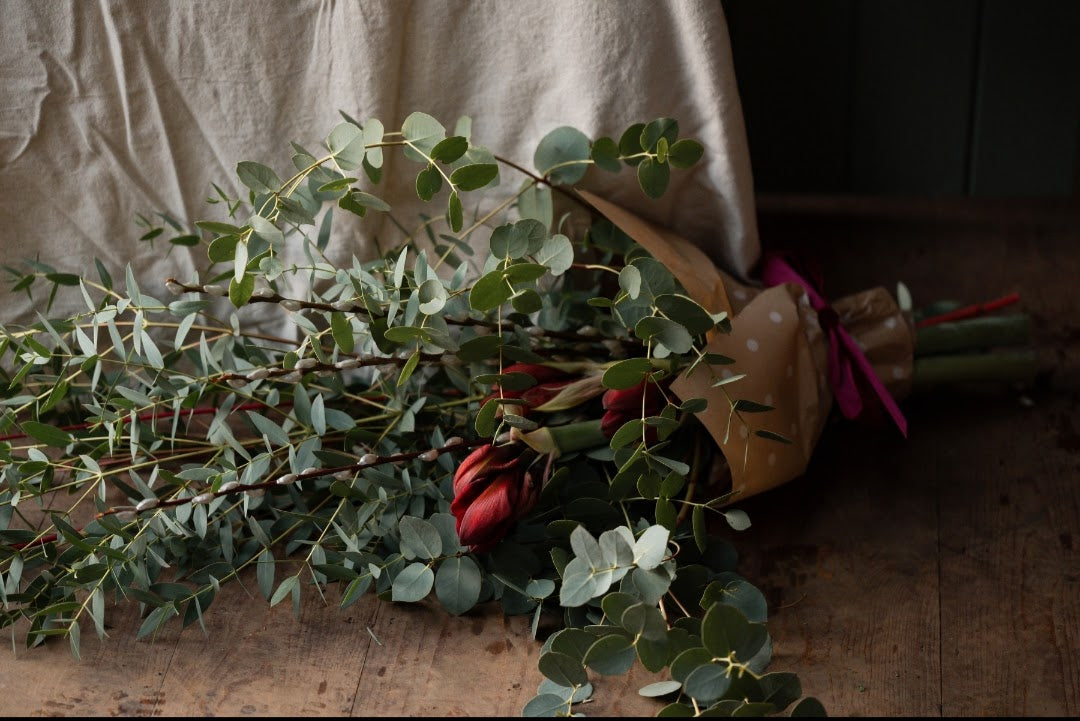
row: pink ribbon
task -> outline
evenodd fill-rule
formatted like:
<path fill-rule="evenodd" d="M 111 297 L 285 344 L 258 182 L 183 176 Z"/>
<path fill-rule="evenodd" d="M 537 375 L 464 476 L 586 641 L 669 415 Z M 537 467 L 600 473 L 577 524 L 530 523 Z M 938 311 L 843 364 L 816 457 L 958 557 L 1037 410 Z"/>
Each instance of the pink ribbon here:
<path fill-rule="evenodd" d="M 762 279 L 768 287 L 787 283 L 795 283 L 804 289 L 813 309 L 817 311 L 822 330 L 826 332 L 829 340 L 828 347 L 829 383 L 837 403 L 845 418 L 854 419 L 863 411 L 864 403 L 855 374 L 857 369 L 885 407 L 903 435 L 907 437 L 907 422 L 893 398 L 874 371 L 871 364 L 848 331 L 842 326 L 836 313 L 826 299 L 816 291 L 812 284 L 797 273 L 786 261 L 775 255 L 766 256 Z"/>

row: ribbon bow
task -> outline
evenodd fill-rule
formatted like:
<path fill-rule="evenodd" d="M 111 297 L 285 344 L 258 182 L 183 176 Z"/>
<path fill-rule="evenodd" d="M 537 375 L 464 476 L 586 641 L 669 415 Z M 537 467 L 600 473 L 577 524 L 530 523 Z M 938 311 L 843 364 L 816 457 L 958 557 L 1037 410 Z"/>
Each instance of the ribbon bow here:
<path fill-rule="evenodd" d="M 907 422 L 893 398 L 874 371 L 871 364 L 848 331 L 841 324 L 835 311 L 824 297 L 786 262 L 778 256 L 771 255 L 766 258 L 761 280 L 769 287 L 786 283 L 795 283 L 804 289 L 811 306 L 817 312 L 822 329 L 828 336 L 829 384 L 838 405 L 845 418 L 854 419 L 862 412 L 864 405 L 863 398 L 855 374 L 857 369 L 869 387 L 873 390 L 904 436 L 907 437 Z"/>

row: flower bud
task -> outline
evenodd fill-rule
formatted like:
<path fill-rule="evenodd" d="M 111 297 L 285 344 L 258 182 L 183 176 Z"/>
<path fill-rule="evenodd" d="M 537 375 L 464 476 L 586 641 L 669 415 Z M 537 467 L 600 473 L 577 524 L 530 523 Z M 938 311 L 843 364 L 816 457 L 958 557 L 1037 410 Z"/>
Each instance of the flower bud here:
<path fill-rule="evenodd" d="M 295 366 L 296 369 L 301 370 L 307 370 L 313 368 L 317 365 L 318 361 L 314 358 L 307 357 L 298 360 Z"/>
<path fill-rule="evenodd" d="M 351 300 L 339 300 L 332 303 L 331 306 L 332 309 L 338 311 L 351 311 L 354 307 L 354 302 Z"/>
<path fill-rule="evenodd" d="M 236 481 L 228 481 L 220 486 L 218 490 L 219 493 L 225 493 L 230 492 L 238 488 L 240 484 Z"/>
<path fill-rule="evenodd" d="M 262 366 L 261 368 L 257 368 L 249 372 L 246 377 L 250 381 L 255 381 L 265 379 L 270 375 L 270 370 Z"/>
<path fill-rule="evenodd" d="M 224 286 L 209 284 L 203 286 L 202 289 L 205 294 L 215 296 L 223 296 L 227 295 L 227 290 Z"/>
<path fill-rule="evenodd" d="M 335 362 L 334 367 L 340 370 L 347 370 L 359 367 L 361 362 L 359 358 L 346 358 Z"/>
<path fill-rule="evenodd" d="M 252 294 L 252 297 L 261 298 L 270 298 L 274 296 L 275 292 L 271 288 L 267 287 L 261 287 L 255 289 Z"/>
<path fill-rule="evenodd" d="M 374 465 L 378 462 L 378 458 L 376 454 L 370 453 L 366 453 L 359 459 L 359 463 L 363 465 Z"/>
<path fill-rule="evenodd" d="M 141 512 L 155 508 L 159 505 L 159 500 L 156 498 L 148 498 L 141 501 L 136 505 L 135 509 L 137 512 Z"/>
<path fill-rule="evenodd" d="M 427 462 L 435 461 L 439 455 L 439 451 L 436 449 L 430 449 L 430 450 L 420 453 L 418 457 L 421 460 Z"/>
<path fill-rule="evenodd" d="M 295 483 L 298 479 L 297 474 L 293 473 L 289 473 L 281 476 L 276 479 L 275 482 L 278 485 L 289 485 Z"/>
<path fill-rule="evenodd" d="M 488 550 L 501 540 L 512 526 L 532 509 L 539 495 L 539 485 L 533 475 L 525 470 L 526 465 L 522 453 L 525 449 L 519 443 L 499 446 L 485 445 L 473 451 L 459 466 L 453 482 L 454 494 L 451 511 L 456 520 L 456 529 L 461 543 L 478 552 Z"/>
<path fill-rule="evenodd" d="M 210 503 L 215 498 L 215 494 L 211 492 L 207 492 L 194 496 L 191 500 L 192 505 L 205 505 Z"/>
<path fill-rule="evenodd" d="M 279 305 L 287 311 L 298 311 L 304 306 L 300 301 L 293 299 L 283 299 L 279 301 Z"/>
<path fill-rule="evenodd" d="M 165 286 L 168 291 L 174 295 L 179 295 L 183 293 L 185 289 L 182 285 L 173 279 L 169 278 L 165 283 Z"/>

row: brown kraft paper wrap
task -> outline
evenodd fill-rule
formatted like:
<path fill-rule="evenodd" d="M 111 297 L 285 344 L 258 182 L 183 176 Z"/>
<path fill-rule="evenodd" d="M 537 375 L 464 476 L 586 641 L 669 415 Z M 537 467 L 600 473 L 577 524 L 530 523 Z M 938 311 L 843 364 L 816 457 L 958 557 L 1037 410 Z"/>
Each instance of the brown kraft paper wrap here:
<path fill-rule="evenodd" d="M 688 241 L 642 220 L 629 211 L 582 190 L 581 195 L 598 211 L 665 265 L 682 284 L 689 296 L 712 313 L 727 312 L 732 321 L 730 334 L 712 333 L 706 351 L 731 357 L 736 363 L 722 366 L 699 365 L 692 373 L 682 373 L 671 387 L 680 400 L 698 397 L 708 400 L 708 408 L 697 415 L 728 461 L 732 479 L 732 501 L 748 498 L 800 476 L 805 470 L 834 402 L 827 378 L 828 340 L 802 287 L 792 282 L 768 288 L 745 284 L 720 271 L 700 249 Z M 885 289 L 876 287 L 832 302 L 840 321 L 866 355 L 875 372 L 895 399 L 910 393 L 913 368 L 914 336 L 911 324 Z M 740 399 L 771 406 L 773 410 L 760 413 L 730 413 L 731 401 Z M 754 434 L 760 429 L 791 439 L 790 445 Z M 717 388 L 715 381 L 742 374 L 746 377 Z"/>

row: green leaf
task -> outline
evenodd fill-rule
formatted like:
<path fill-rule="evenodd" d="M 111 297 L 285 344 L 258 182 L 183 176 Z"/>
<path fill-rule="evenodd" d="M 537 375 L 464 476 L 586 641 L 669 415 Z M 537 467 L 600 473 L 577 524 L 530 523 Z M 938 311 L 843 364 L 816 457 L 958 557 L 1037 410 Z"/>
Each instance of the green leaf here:
<path fill-rule="evenodd" d="M 704 647 L 716 657 L 725 657 L 734 652 L 737 661 L 746 663 L 764 646 L 768 639 L 768 635 L 763 624 L 750 622 L 742 612 L 735 607 L 719 603 L 715 603 L 707 610 L 702 622 L 701 636 Z"/>
<path fill-rule="evenodd" d="M 637 166 L 637 175 L 640 187 L 647 196 L 655 199 L 661 197 L 666 190 L 670 179 L 670 169 L 668 164 L 659 162 L 652 158 L 646 158 Z"/>
<path fill-rule="evenodd" d="M 621 289 L 624 290 L 631 299 L 637 299 L 640 294 L 641 288 L 641 274 L 639 269 L 632 265 L 627 265 L 622 268 L 619 273 L 619 284 Z"/>
<path fill-rule="evenodd" d="M 169 240 L 169 243 L 178 246 L 190 247 L 200 244 L 201 238 L 197 235 L 187 234 L 174 237 Z"/>
<path fill-rule="evenodd" d="M 751 523 L 749 516 L 743 511 L 736 509 L 724 511 L 723 514 L 729 525 L 736 531 L 743 531 L 750 527 Z"/>
<path fill-rule="evenodd" d="M 581 662 L 565 654 L 557 652 L 548 652 L 541 655 L 538 661 L 538 666 L 541 673 L 559 685 L 571 688 L 584 685 L 588 682 L 586 671 Z"/>
<path fill-rule="evenodd" d="M 349 171 L 361 167 L 365 152 L 365 145 L 363 131 L 353 123 L 346 122 L 338 125 L 331 131 L 326 140 L 326 144 L 339 168 L 345 171 Z"/>
<path fill-rule="evenodd" d="M 543 309 L 543 300 L 537 291 L 530 289 L 526 289 L 516 293 L 511 298 L 511 304 L 515 311 L 525 314 L 529 314 Z"/>
<path fill-rule="evenodd" d="M 686 693 L 700 702 L 709 703 L 721 697 L 727 690 L 731 683 L 731 679 L 726 668 L 716 664 L 709 663 L 698 667 L 689 673 L 683 685 Z"/>
<path fill-rule="evenodd" d="M 639 695 L 651 698 L 657 697 L 673 693 L 681 688 L 681 683 L 677 681 L 672 680 L 670 681 L 662 681 L 649 684 L 639 689 Z"/>
<path fill-rule="evenodd" d="M 22 422 L 20 425 L 24 433 L 25 433 L 37 441 L 53 447 L 62 448 L 73 442 L 73 438 L 69 433 L 54 426 L 34 421 L 27 420 Z"/>
<path fill-rule="evenodd" d="M 518 199 L 518 210 L 521 218 L 534 219 L 541 222 L 549 231 L 554 220 L 553 215 L 554 211 L 552 193 L 550 186 L 540 184 L 532 180 L 526 180 Z"/>
<path fill-rule="evenodd" d="M 437 278 L 429 278 L 422 283 L 418 290 L 419 305 L 418 308 L 420 312 L 426 315 L 432 315 L 441 311 L 445 305 L 448 299 L 448 294 L 441 280 Z"/>
<path fill-rule="evenodd" d="M 619 161 L 619 149 L 615 141 L 608 137 L 602 137 L 593 142 L 591 149 L 591 157 L 596 165 L 602 169 L 609 172 L 619 172 L 621 168 Z"/>
<path fill-rule="evenodd" d="M 603 386 L 610 389 L 621 390 L 629 389 L 638 385 L 644 380 L 645 376 L 653 370 L 652 362 L 646 358 L 632 358 L 613 363 L 604 373 L 602 379 Z"/>
<path fill-rule="evenodd" d="M 598 581 L 590 569 L 587 561 L 581 558 L 574 558 L 565 566 L 563 581 L 560 591 L 560 604 L 565 607 L 577 607 L 585 604 L 598 594 Z"/>
<path fill-rule="evenodd" d="M 257 563 L 256 573 L 258 586 L 264 598 L 268 600 L 271 598 L 273 591 L 275 568 L 274 558 L 269 548 L 265 548 L 260 554 Z"/>
<path fill-rule="evenodd" d="M 537 263 L 547 266 L 553 276 L 557 276 L 566 272 L 572 266 L 574 259 L 573 245 L 567 236 L 560 234 L 555 234 L 545 239 L 541 248 L 534 256 Z"/>
<path fill-rule="evenodd" d="M 827 713 L 820 701 L 813 697 L 807 697 L 798 702 L 792 710 L 789 716 L 796 717 L 826 717 Z"/>
<path fill-rule="evenodd" d="M 348 189 L 351 184 L 356 182 L 358 178 L 352 177 L 341 177 L 326 183 L 317 188 L 317 192 L 322 193 L 333 193 Z"/>
<path fill-rule="evenodd" d="M 332 334 L 335 342 L 343 354 L 350 354 L 353 352 L 355 345 L 355 339 L 350 321 L 346 315 L 342 312 L 334 311 L 330 316 Z"/>
<path fill-rule="evenodd" d="M 657 296 L 654 301 L 658 309 L 668 317 L 684 326 L 693 335 L 700 335 L 712 329 L 715 324 L 711 316 L 704 308 L 688 297 L 674 294 L 663 294 Z"/>
<path fill-rule="evenodd" d="M 657 316 L 645 316 L 635 325 L 634 332 L 637 337 L 645 342 L 651 340 L 661 343 L 672 352 L 680 354 L 689 352 L 693 346 L 693 339 L 687 329 L 680 324 L 672 320 Z"/>
<path fill-rule="evenodd" d="M 268 193 L 275 193 L 281 189 L 282 182 L 274 172 L 266 166 L 252 161 L 241 161 L 236 168 L 237 176 L 242 183 L 257 194 Z"/>
<path fill-rule="evenodd" d="M 397 380 L 396 385 L 399 388 L 405 385 L 409 378 L 415 370 L 419 362 L 420 354 L 418 351 L 412 354 L 406 362 L 401 371 Z"/>
<path fill-rule="evenodd" d="M 678 137 L 678 125 L 677 121 L 671 118 L 659 118 L 652 121 L 642 128 L 641 135 L 639 141 L 642 149 L 650 151 L 655 151 L 659 141 L 662 138 L 666 139 L 669 145 L 675 143 Z"/>
<path fill-rule="evenodd" d="M 797 700 L 802 694 L 802 688 L 798 677 L 795 673 L 785 672 L 774 672 L 762 676 L 757 679 L 763 693 L 762 701 L 768 702 L 774 705 L 778 711 L 782 711 Z"/>
<path fill-rule="evenodd" d="M 299 577 L 295 575 L 283 580 L 271 597 L 269 603 L 271 607 L 276 605 L 292 592 L 294 588 L 298 587 L 299 583 Z"/>
<path fill-rule="evenodd" d="M 544 176 L 554 184 L 574 184 L 581 180 L 587 170 L 590 156 L 590 145 L 588 137 L 576 129 L 568 126 L 562 126 L 550 132 L 540 141 L 534 154 L 534 167 Z"/>
<path fill-rule="evenodd" d="M 670 534 L 669 530 L 661 525 L 655 525 L 648 528 L 636 541 L 634 547 L 634 559 L 637 566 L 646 570 L 657 567 L 663 560 L 667 554 L 667 545 Z"/>
<path fill-rule="evenodd" d="M 404 153 L 407 158 L 415 162 L 429 162 L 428 157 L 435 146 L 445 138 L 445 128 L 433 117 L 421 112 L 414 112 L 405 119 L 401 131 L 405 140 L 415 147 L 404 147 Z"/>
<path fill-rule="evenodd" d="M 408 561 L 417 558 L 425 560 L 436 559 L 443 551 L 441 538 L 436 528 L 426 520 L 411 516 L 403 516 L 398 523 L 401 552 Z"/>
<path fill-rule="evenodd" d="M 583 663 L 591 669 L 603 675 L 621 675 L 627 673 L 633 665 L 636 658 L 636 652 L 630 640 L 621 634 L 612 634 L 600 638 L 591 646 L 585 655 Z"/>
<path fill-rule="evenodd" d="M 498 166 L 494 164 L 487 164 L 479 163 L 462 166 L 452 172 L 450 176 L 450 182 L 458 189 L 464 191 L 476 190 L 484 187 L 493 181 L 498 175 Z"/>
<path fill-rule="evenodd" d="M 232 304 L 238 308 L 244 306 L 250 299 L 254 291 L 255 282 L 254 275 L 250 273 L 244 273 L 239 282 L 235 278 L 230 280 L 229 289 L 229 297 Z"/>
<path fill-rule="evenodd" d="M 415 184 L 418 197 L 426 202 L 430 200 L 442 188 L 442 176 L 434 164 L 430 164 L 418 173 Z"/>
<path fill-rule="evenodd" d="M 495 270 L 484 275 L 475 282 L 469 294 L 469 303 L 474 310 L 487 311 L 498 307 L 508 300 L 513 295 L 513 289 L 504 277 L 501 271 Z"/>
<path fill-rule="evenodd" d="M 235 256 L 235 249 L 239 239 L 239 235 L 226 235 L 214 239 L 209 245 L 207 251 L 209 259 L 213 262 L 228 262 L 233 260 Z"/>
<path fill-rule="evenodd" d="M 486 335 L 482 336 L 478 336 L 462 343 L 457 354 L 458 358 L 464 362 L 469 363 L 493 357 L 497 354 L 502 344 L 502 339 L 497 335 Z"/>
<path fill-rule="evenodd" d="M 794 441 L 781 434 L 764 429 L 760 429 L 755 431 L 756 436 L 786 444 L 790 444 Z"/>
<path fill-rule="evenodd" d="M 432 147 L 430 154 L 431 159 L 448 164 L 458 160 L 468 149 L 468 140 L 460 136 L 451 136 L 442 140 Z"/>
<path fill-rule="evenodd" d="M 249 417 L 256 428 L 265 438 L 278 447 L 288 447 L 290 444 L 288 434 L 277 424 L 258 413 L 254 411 L 246 411 Z"/>
<path fill-rule="evenodd" d="M 724 603 L 738 609 L 752 622 L 764 623 L 767 619 L 767 602 L 761 591 L 748 581 L 737 574 L 732 572 L 723 572 L 718 579 L 709 584 L 701 598 L 701 607 L 707 609 L 714 603 Z"/>
<path fill-rule="evenodd" d="M 482 584 L 481 570 L 469 556 L 446 558 L 439 567 L 435 580 L 435 589 L 437 597 L 447 611 L 454 615 L 459 615 L 473 608 L 479 600 Z"/>
<path fill-rule="evenodd" d="M 700 552 L 704 553 L 707 546 L 707 530 L 704 509 L 703 505 L 694 506 L 692 514 L 692 524 L 694 540 Z"/>
<path fill-rule="evenodd" d="M 215 235 L 230 235 L 242 233 L 242 229 L 232 224 L 211 221 L 196 221 L 195 225 L 199 228 Z"/>
<path fill-rule="evenodd" d="M 683 169 L 691 167 L 699 161 L 703 154 L 704 150 L 703 146 L 697 141 L 690 139 L 682 139 L 671 145 L 668 152 L 668 161 L 672 167 Z"/>
<path fill-rule="evenodd" d="M 477 414 L 475 422 L 475 429 L 478 435 L 482 437 L 488 437 L 494 434 L 495 426 L 495 415 L 499 405 L 496 398 L 491 398 L 483 405 Z"/>
<path fill-rule="evenodd" d="M 259 215 L 251 215 L 248 221 L 251 228 L 256 235 L 264 240 L 272 247 L 276 249 L 282 249 L 285 243 L 284 234 L 275 224 Z"/>
<path fill-rule="evenodd" d="M 758 403 L 743 399 L 737 399 L 733 405 L 734 410 L 738 412 L 757 413 L 770 411 L 774 409 L 773 406 Z"/>
<path fill-rule="evenodd" d="M 448 201 L 448 221 L 452 231 L 456 233 L 461 231 L 463 224 L 463 211 L 461 201 L 456 190 L 451 192 Z"/>
<path fill-rule="evenodd" d="M 627 631 L 635 638 L 639 637 L 654 641 L 666 640 L 667 623 L 657 607 L 649 603 L 636 603 L 625 609 L 618 624 Z"/>
<path fill-rule="evenodd" d="M 610 442 L 611 449 L 619 449 L 633 442 L 640 442 L 642 438 L 644 423 L 640 418 L 635 418 L 623 424 L 612 436 Z"/>
<path fill-rule="evenodd" d="M 382 143 L 385 129 L 382 122 L 375 118 L 370 118 L 363 126 L 364 144 L 368 146 L 363 163 L 365 171 L 373 183 L 377 183 L 383 163 L 383 147 L 369 147 Z M 374 172 L 376 177 L 372 177 Z"/>
<path fill-rule="evenodd" d="M 435 576 L 430 567 L 423 563 L 415 562 L 402 569 L 393 582 L 391 599 L 396 602 L 416 602 L 421 600 L 429 594 L 434 584 Z"/>
<path fill-rule="evenodd" d="M 566 714 L 570 704 L 563 697 L 553 694 L 547 693 L 535 696 L 525 705 L 522 711 L 522 717 L 554 717 Z"/>
<path fill-rule="evenodd" d="M 391 206 L 382 199 L 369 193 L 358 190 L 352 190 L 349 194 L 351 200 L 362 207 L 381 212 L 390 212 Z"/>
<path fill-rule="evenodd" d="M 620 155 L 625 156 L 629 156 L 641 153 L 643 149 L 641 145 L 641 136 L 646 124 L 640 123 L 630 126 L 621 136 L 618 145 Z M 635 165 L 640 162 L 640 159 L 626 160 L 624 161 L 631 165 Z"/>

